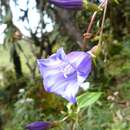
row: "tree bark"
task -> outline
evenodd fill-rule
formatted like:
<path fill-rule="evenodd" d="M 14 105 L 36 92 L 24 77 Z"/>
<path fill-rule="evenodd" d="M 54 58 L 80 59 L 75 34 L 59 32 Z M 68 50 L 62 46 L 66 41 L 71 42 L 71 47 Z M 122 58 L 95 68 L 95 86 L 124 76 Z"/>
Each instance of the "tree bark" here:
<path fill-rule="evenodd" d="M 16 72 L 16 77 L 19 78 L 23 75 L 22 70 L 21 64 L 20 57 L 17 52 L 15 47 L 12 55 L 12 57 L 14 66 L 15 74 Z"/>

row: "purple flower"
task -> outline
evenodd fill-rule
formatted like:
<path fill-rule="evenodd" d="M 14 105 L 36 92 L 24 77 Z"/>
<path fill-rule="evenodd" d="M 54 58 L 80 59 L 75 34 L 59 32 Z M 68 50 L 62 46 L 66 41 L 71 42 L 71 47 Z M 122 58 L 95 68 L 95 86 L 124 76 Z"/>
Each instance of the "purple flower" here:
<path fill-rule="evenodd" d="M 49 122 L 37 121 L 38 122 L 34 122 L 32 123 L 27 125 L 26 128 L 28 130 L 48 130 L 49 129 L 51 124 Z"/>
<path fill-rule="evenodd" d="M 50 0 L 48 1 L 56 6 L 61 7 L 59 8 L 72 9 L 81 9 L 83 5 L 83 0 Z"/>
<path fill-rule="evenodd" d="M 38 62 L 39 69 L 44 81 L 44 86 L 46 91 L 48 92 L 52 92 L 62 96 L 63 97 L 69 101 L 69 102 L 74 103 L 76 102 L 76 95 L 78 92 L 80 86 L 85 80 L 88 76 L 91 71 L 92 60 L 91 56 L 88 52 L 76 51 L 70 53 L 66 55 L 64 52 L 63 48 L 60 48 L 56 53 L 52 55 L 47 59 L 40 59 L 36 62 Z"/>

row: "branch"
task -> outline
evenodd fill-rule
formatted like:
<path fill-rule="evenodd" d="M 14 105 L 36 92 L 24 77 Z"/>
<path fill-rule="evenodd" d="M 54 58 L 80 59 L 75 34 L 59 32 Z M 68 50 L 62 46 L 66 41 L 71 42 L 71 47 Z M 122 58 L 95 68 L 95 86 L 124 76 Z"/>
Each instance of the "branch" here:
<path fill-rule="evenodd" d="M 75 26 L 70 17 L 69 11 L 63 9 L 57 8 L 56 9 L 58 19 L 59 17 L 61 21 L 65 27 L 65 28 L 67 32 L 73 40 L 77 41 L 76 42 L 80 47 L 81 49 L 82 47 L 82 45 L 83 41 L 81 33 L 79 31 Z"/>

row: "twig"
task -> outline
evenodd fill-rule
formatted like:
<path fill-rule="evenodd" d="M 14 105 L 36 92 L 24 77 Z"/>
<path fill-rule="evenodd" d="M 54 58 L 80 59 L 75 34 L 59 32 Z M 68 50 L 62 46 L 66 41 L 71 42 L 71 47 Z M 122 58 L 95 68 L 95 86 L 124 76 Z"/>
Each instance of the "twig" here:
<path fill-rule="evenodd" d="M 100 31 L 100 38 L 98 44 L 99 45 L 101 45 L 102 41 L 102 38 L 104 26 L 106 14 L 108 2 L 108 0 L 106 0 L 104 4 L 105 4 L 104 9 L 102 21 Z"/>
<path fill-rule="evenodd" d="M 92 16 L 89 24 L 87 28 L 86 34 L 85 32 L 83 35 L 83 37 L 84 41 L 88 40 L 91 38 L 92 38 L 92 34 L 91 33 L 94 22 L 95 19 L 98 11 L 95 11 Z M 102 3 L 97 7 L 100 8 L 104 6 L 104 2 Z M 86 45 L 87 46 L 85 42 L 84 42 L 83 47 L 81 48 L 86 49 Z"/>

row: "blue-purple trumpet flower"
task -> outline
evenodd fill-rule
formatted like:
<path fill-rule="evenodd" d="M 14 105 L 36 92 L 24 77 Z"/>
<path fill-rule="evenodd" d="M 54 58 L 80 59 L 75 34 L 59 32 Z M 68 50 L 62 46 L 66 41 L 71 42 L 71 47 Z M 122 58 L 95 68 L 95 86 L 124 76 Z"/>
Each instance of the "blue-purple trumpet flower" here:
<path fill-rule="evenodd" d="M 47 92 L 51 92 L 61 96 L 66 99 L 71 103 L 73 104 L 76 103 L 76 95 L 78 92 L 79 88 L 84 81 L 86 80 L 89 75 L 91 71 L 92 65 L 92 59 L 91 55 L 87 52 L 78 51 L 74 51 L 66 55 L 62 47 L 59 50 L 48 58 L 46 59 L 41 59 L 37 60 L 38 66 L 43 79 L 44 87 Z"/>

